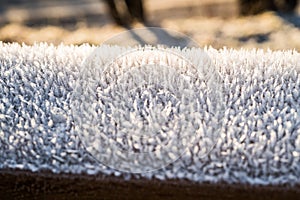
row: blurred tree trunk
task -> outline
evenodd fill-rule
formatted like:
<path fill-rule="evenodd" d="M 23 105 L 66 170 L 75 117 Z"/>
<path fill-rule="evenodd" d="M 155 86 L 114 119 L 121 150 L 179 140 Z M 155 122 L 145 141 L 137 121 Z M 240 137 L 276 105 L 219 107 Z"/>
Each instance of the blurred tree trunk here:
<path fill-rule="evenodd" d="M 143 2 L 142 0 L 105 0 L 109 8 L 110 14 L 113 19 L 118 25 L 125 26 L 130 26 L 135 20 L 139 21 L 143 23 L 145 22 L 145 18 Z"/>
<path fill-rule="evenodd" d="M 267 11 L 290 12 L 293 12 L 295 9 L 298 3 L 298 0 L 239 0 L 240 15 L 249 15 L 258 14 Z"/>

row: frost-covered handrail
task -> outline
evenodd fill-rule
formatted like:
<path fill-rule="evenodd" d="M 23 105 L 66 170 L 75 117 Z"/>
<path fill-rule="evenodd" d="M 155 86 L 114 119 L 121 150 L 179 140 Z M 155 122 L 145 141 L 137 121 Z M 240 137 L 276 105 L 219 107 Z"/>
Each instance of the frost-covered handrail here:
<path fill-rule="evenodd" d="M 31 46 L 15 44 L 0 44 L 0 169 L 22 169 L 37 171 L 46 169 L 56 173 L 67 173 L 78 174 L 82 173 L 93 174 L 103 173 L 109 175 L 124 176 L 124 178 L 141 177 L 164 179 L 186 179 L 197 182 L 207 181 L 212 182 L 224 181 L 229 183 L 272 184 L 300 184 L 300 54 L 295 51 L 232 50 L 226 48 L 219 50 L 208 48 L 204 50 L 214 64 L 221 79 L 224 106 L 222 112 L 222 126 L 217 143 L 207 156 L 199 156 L 205 147 L 196 143 L 175 162 L 159 170 L 147 173 L 137 174 L 123 173 L 105 166 L 95 160 L 83 146 L 74 128 L 73 114 L 70 106 L 73 92 L 81 70 L 84 59 L 94 51 L 97 47 L 87 45 L 77 46 L 55 46 L 44 44 L 38 44 Z M 182 50 L 192 58 L 197 59 L 197 49 L 192 50 Z M 102 54 L 108 54 L 109 48 L 105 47 Z M 212 120 L 209 116 L 201 120 Z M 209 131 L 209 126 L 202 131 Z"/>

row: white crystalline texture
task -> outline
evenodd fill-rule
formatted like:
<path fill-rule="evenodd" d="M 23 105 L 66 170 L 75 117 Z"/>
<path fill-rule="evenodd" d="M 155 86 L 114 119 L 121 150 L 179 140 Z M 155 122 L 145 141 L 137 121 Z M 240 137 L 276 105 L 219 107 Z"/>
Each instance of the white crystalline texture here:
<path fill-rule="evenodd" d="M 209 69 L 201 68 L 197 74 L 189 69 L 182 69 L 182 75 L 187 80 L 194 75 L 207 79 L 206 83 L 196 83 L 198 88 L 206 88 L 205 84 L 210 86 L 223 88 L 222 93 L 224 103 L 221 114 L 221 119 L 216 119 L 209 110 L 215 103 L 213 99 L 206 99 L 205 95 L 212 91 L 199 91 L 199 101 L 200 107 L 208 111 L 199 116 L 199 122 L 203 121 L 203 126 L 199 128 L 199 132 L 208 133 L 212 132 L 214 126 L 219 126 L 218 122 L 223 123 L 219 133 L 219 139 L 209 154 L 204 156 L 212 142 L 209 138 L 199 138 L 183 156 L 175 162 L 159 170 L 143 174 L 134 174 L 135 177 L 155 178 L 163 180 L 180 178 L 198 182 L 208 181 L 213 182 L 224 181 L 229 183 L 272 184 L 300 184 L 300 53 L 293 51 L 231 50 L 226 49 L 218 50 L 209 48 L 204 51 L 212 60 L 201 60 L 200 51 L 196 49 L 176 50 L 196 65 L 204 65 L 209 62 L 214 63 L 217 71 L 210 71 L 220 75 L 222 85 L 214 85 L 214 81 L 209 78 Z M 88 45 L 76 46 L 55 46 L 44 44 L 38 44 L 31 46 L 0 43 L 0 168 L 16 168 L 37 171 L 47 169 L 57 173 L 81 173 L 94 174 L 103 173 L 109 175 L 121 176 L 122 172 L 107 167 L 95 161 L 83 146 L 77 134 L 79 130 L 74 124 L 74 115 L 70 106 L 76 83 L 80 79 L 83 60 L 96 50 L 103 57 L 99 58 L 99 63 L 104 63 L 110 60 L 113 56 L 112 52 L 121 53 L 127 50 L 123 48 L 106 46 L 97 49 Z M 148 98 L 148 100 L 139 102 L 133 97 L 133 101 L 122 107 L 132 105 L 144 115 L 143 119 L 135 114 L 124 116 L 119 112 L 113 117 L 122 116 L 126 121 L 122 126 L 127 127 L 136 126 L 140 131 L 143 125 L 141 121 L 151 121 L 150 114 L 156 110 L 152 108 L 155 104 L 163 105 L 164 98 L 168 95 L 158 98 L 159 93 L 155 93 L 156 97 L 150 97 L 151 91 L 145 90 L 138 99 Z M 163 109 L 164 115 L 158 116 L 167 121 L 166 115 L 175 118 L 188 116 L 182 115 L 176 99 L 169 95 L 166 105 Z M 102 121 L 108 121 L 107 126 L 100 127 L 104 132 L 114 130 L 109 125 L 113 123 L 108 116 L 115 111 L 108 107 L 98 108 L 96 104 L 86 109 L 94 111 L 95 116 L 102 115 Z M 108 89 L 101 98 L 109 102 L 111 97 Z M 145 54 L 142 62 L 153 62 L 150 54 Z M 151 149 L 155 149 L 155 142 L 152 138 L 143 141 L 150 143 Z M 141 141 L 129 141 L 138 150 L 141 145 Z M 195 119 L 191 118 L 194 121 L 184 127 L 198 127 Z M 182 124 L 173 124 L 175 130 L 180 130 Z M 156 155 L 163 157 L 165 152 L 158 150 Z M 149 129 L 157 129 L 156 125 L 161 126 L 157 121 Z M 107 83 L 101 80 L 103 89 L 108 88 Z M 116 155 L 112 154 L 107 159 L 116 159 Z M 190 138 L 182 138 L 183 144 L 187 142 Z M 184 96 L 184 89 L 178 93 Z M 128 174 L 124 173 L 124 177 L 131 178 Z M 171 151 L 169 157 L 175 156 Z M 146 102 L 151 98 L 154 102 Z M 82 124 L 88 128 L 90 124 Z M 94 147 L 89 147 L 92 152 Z M 174 109 L 175 104 L 178 110 Z M 94 141 L 100 144 L 99 140 Z"/>

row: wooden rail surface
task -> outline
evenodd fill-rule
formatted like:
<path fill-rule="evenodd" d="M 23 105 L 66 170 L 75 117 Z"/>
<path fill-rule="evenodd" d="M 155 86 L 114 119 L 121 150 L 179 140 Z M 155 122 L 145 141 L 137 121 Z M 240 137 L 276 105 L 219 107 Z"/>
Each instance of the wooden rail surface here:
<path fill-rule="evenodd" d="M 33 197 L 37 199 L 144 199 L 199 199 L 207 199 L 238 200 L 236 199 L 251 200 L 270 199 L 274 200 L 279 199 L 299 199 L 300 195 L 300 186 L 265 186 L 233 185 L 222 183 L 215 184 L 203 183 L 195 183 L 184 180 L 169 180 L 165 181 L 141 179 L 124 180 L 122 177 L 118 177 L 99 175 L 95 176 L 83 175 L 55 174 L 48 172 L 41 172 L 37 173 L 15 170 L 0 170 L 0 195 L 1 199 L 9 199 L 14 198 L 21 199 L 33 199 Z"/>

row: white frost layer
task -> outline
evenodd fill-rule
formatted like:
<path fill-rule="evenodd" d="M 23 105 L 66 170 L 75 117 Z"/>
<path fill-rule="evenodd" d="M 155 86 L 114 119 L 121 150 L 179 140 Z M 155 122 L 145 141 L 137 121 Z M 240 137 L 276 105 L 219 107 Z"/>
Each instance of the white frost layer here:
<path fill-rule="evenodd" d="M 74 126 L 70 104 L 72 94 L 83 60 L 97 48 L 86 45 L 80 46 L 60 46 L 56 47 L 45 44 L 39 44 L 32 46 L 21 46 L 17 44 L 0 44 L 0 168 L 10 168 L 27 169 L 33 171 L 45 169 L 58 173 L 80 173 L 95 174 L 102 173 L 110 175 L 122 176 L 127 179 L 133 176 L 137 178 L 142 177 L 164 179 L 180 178 L 198 182 L 208 181 L 213 182 L 224 181 L 230 183 L 270 184 L 300 184 L 300 54 L 294 51 L 271 51 L 265 52 L 261 50 L 229 50 L 225 49 L 218 51 L 211 48 L 205 50 L 215 64 L 223 80 L 225 109 L 223 116 L 223 126 L 220 139 L 208 156 L 199 157 L 199 146 L 195 145 L 178 160 L 174 163 L 160 170 L 149 173 L 139 174 L 121 173 L 100 164 L 93 159 L 83 147 L 79 139 L 74 132 Z M 197 58 L 193 50 L 184 53 Z M 109 57 L 109 52 L 107 48 L 102 51 Z"/>

